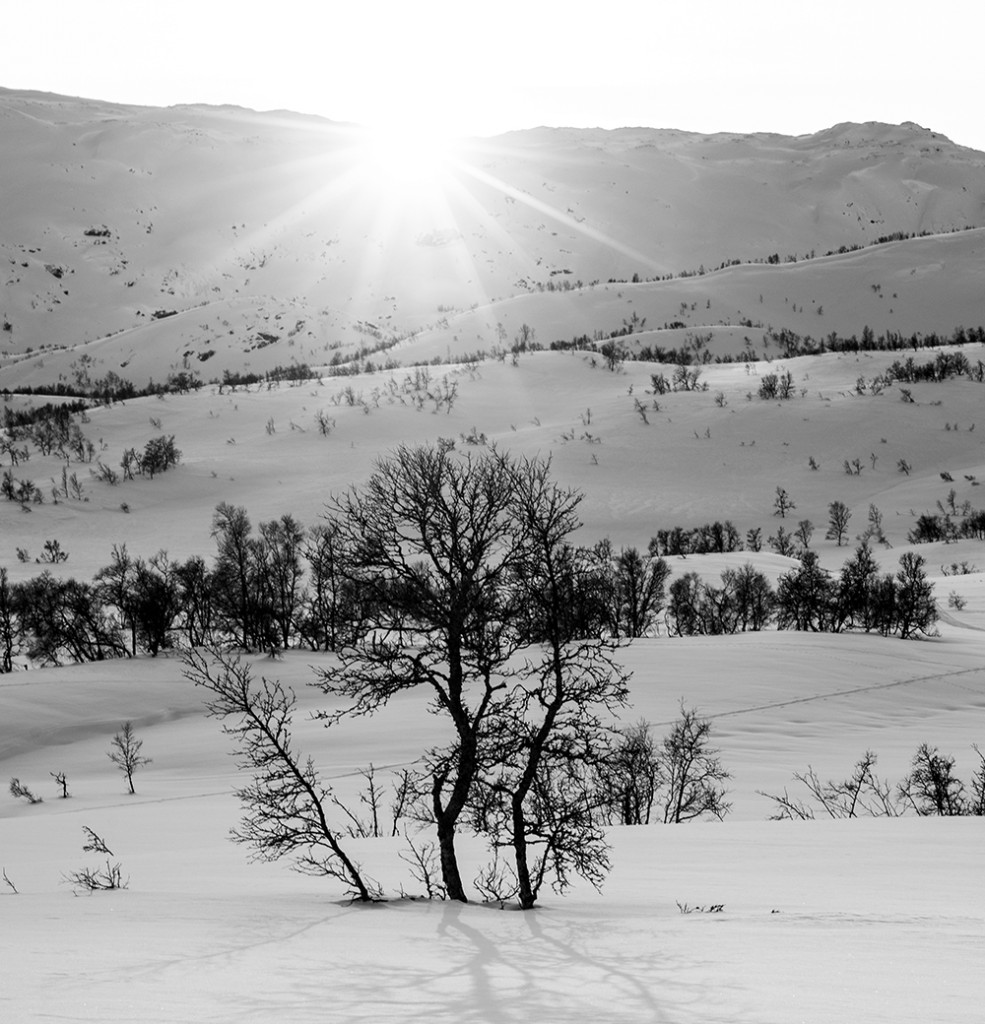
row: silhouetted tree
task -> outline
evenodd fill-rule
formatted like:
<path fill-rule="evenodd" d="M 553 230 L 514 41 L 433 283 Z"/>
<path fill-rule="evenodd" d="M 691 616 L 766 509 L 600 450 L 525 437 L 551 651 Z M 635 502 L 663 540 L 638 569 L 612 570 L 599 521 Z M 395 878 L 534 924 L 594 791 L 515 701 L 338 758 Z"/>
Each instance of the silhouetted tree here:
<path fill-rule="evenodd" d="M 955 759 L 924 743 L 920 746 L 911 763 L 911 770 L 899 786 L 901 796 L 921 815 L 957 816 L 967 812 L 967 803 L 964 793 L 964 785 L 953 773 Z"/>
<path fill-rule="evenodd" d="M 776 594 L 777 621 L 779 628 L 820 632 L 837 630 L 838 624 L 835 613 L 837 598 L 837 587 L 827 572 L 819 566 L 817 552 L 808 550 L 801 553 L 800 566 L 779 577 Z"/>
<path fill-rule="evenodd" d="M 829 525 L 825 535 L 826 539 L 835 539 L 838 546 L 841 546 L 847 534 L 848 523 L 851 518 L 851 512 L 842 501 L 834 501 L 828 505 Z"/>
<path fill-rule="evenodd" d="M 224 618 L 227 630 L 244 649 L 267 646 L 271 643 L 269 609 L 265 605 L 269 585 L 261 548 L 252 534 L 252 526 L 245 508 L 222 502 L 214 511 L 212 533 L 218 545 L 214 571 L 214 593 L 217 606 Z"/>
<path fill-rule="evenodd" d="M 152 763 L 151 759 L 140 754 L 143 744 L 143 740 L 136 738 L 131 721 L 126 721 L 112 739 L 112 749 L 107 756 L 120 770 L 127 780 L 130 794 L 135 794 L 133 779 L 134 772 L 143 766 Z"/>
<path fill-rule="evenodd" d="M 99 569 L 94 578 L 100 600 L 116 609 L 121 625 L 129 634 L 130 655 L 135 656 L 137 651 L 136 586 L 137 566 L 128 552 L 126 544 L 118 545 L 113 544 L 110 564 Z"/>
<path fill-rule="evenodd" d="M 303 598 L 302 587 L 303 570 L 302 565 L 302 553 L 306 530 L 289 514 L 285 514 L 280 519 L 260 524 L 260 542 L 255 549 L 255 557 L 263 566 L 262 571 L 266 581 L 265 590 L 268 596 L 268 613 L 276 628 L 281 647 L 288 647 L 295 630 Z"/>
<path fill-rule="evenodd" d="M 134 584 L 134 599 L 133 610 L 138 636 L 143 647 L 152 657 L 173 645 L 172 633 L 182 609 L 182 594 L 178 563 L 169 559 L 165 551 L 160 551 L 146 563 L 142 560 L 137 560 Z"/>
<path fill-rule="evenodd" d="M 195 647 L 213 643 L 217 629 L 216 610 L 215 578 L 201 556 L 192 556 L 174 567 L 174 576 L 178 589 L 178 598 L 181 611 L 181 624 L 188 646 Z"/>
<path fill-rule="evenodd" d="M 431 751 L 427 758 L 429 803 L 437 830 L 443 879 L 450 899 L 467 901 L 455 846 L 456 830 L 481 767 L 478 750 L 494 704 L 501 696 L 504 684 L 500 676 L 518 645 L 508 628 L 517 611 L 507 583 L 518 570 L 523 538 L 513 507 L 516 464 L 498 452 L 460 458 L 448 444 L 433 447 L 399 447 L 393 456 L 379 461 L 366 486 L 348 491 L 331 502 L 329 512 L 337 519 L 344 543 L 354 551 L 354 567 L 374 606 L 374 631 L 341 652 L 339 665 L 318 671 L 319 684 L 327 694 L 352 702 L 335 716 L 372 713 L 401 691 L 423 685 L 429 689 L 442 712 L 450 719 L 456 739 L 453 747 Z"/>
<path fill-rule="evenodd" d="M 735 631 L 758 631 L 766 628 L 773 619 L 776 601 L 775 595 L 766 576 L 754 568 L 752 564 L 748 562 L 738 569 L 727 569 L 722 572 L 723 589 L 728 595 L 731 608 L 731 620 Z"/>
<path fill-rule="evenodd" d="M 614 588 L 618 611 L 615 635 L 636 638 L 646 636 L 653 627 L 657 616 L 663 607 L 666 581 L 670 575 L 670 568 L 663 559 L 642 554 L 634 546 L 621 550 L 614 563 Z"/>
<path fill-rule="evenodd" d="M 608 868 L 606 840 L 594 808 L 593 779 L 611 744 L 611 715 L 626 704 L 628 674 L 613 660 L 618 645 L 602 638 L 578 636 L 567 612 L 573 580 L 563 543 L 580 525 L 575 512 L 581 496 L 552 484 L 547 463 L 523 463 L 515 477 L 515 506 L 523 555 L 514 565 L 515 600 L 522 610 L 517 629 L 526 651 L 526 662 L 504 700 L 495 702 L 479 757 L 489 766 L 479 774 L 470 800 L 478 825 L 498 844 L 508 842 L 513 848 L 518 900 L 522 909 L 533 908 L 544 880 L 550 876 L 556 891 L 564 891 L 573 872 L 599 886 Z"/>
<path fill-rule="evenodd" d="M 711 722 L 701 718 L 695 709 L 686 708 L 682 701 L 681 716 L 673 725 L 670 733 L 663 739 L 659 753 L 660 765 L 665 781 L 661 796 L 664 803 L 663 816 L 664 823 L 678 823 L 709 815 L 720 820 L 727 814 L 731 806 L 725 799 L 725 789 L 721 784 L 731 776 L 721 763 L 718 750 L 710 745 Z"/>
<path fill-rule="evenodd" d="M 933 596 L 933 584 L 927 579 L 924 558 L 913 552 L 904 552 L 899 561 L 900 567 L 896 576 L 894 630 L 903 639 L 908 639 L 918 633 L 928 634 L 933 628 L 938 618 L 936 602 Z"/>
<path fill-rule="evenodd" d="M 0 674 L 12 672 L 13 668 L 13 658 L 18 646 L 20 634 L 20 627 L 15 611 L 15 596 L 13 587 L 9 582 L 7 568 L 0 567 Z"/>
<path fill-rule="evenodd" d="M 778 486 L 776 489 L 776 496 L 774 502 L 774 515 L 783 518 L 791 511 L 797 507 L 784 488 Z"/>
<path fill-rule="evenodd" d="M 339 650 L 365 633 L 369 612 L 366 595 L 353 568 L 353 552 L 335 519 L 326 515 L 324 523 L 315 525 L 308 532 L 303 550 L 308 566 L 310 584 L 302 610 L 300 630 L 305 642 L 314 650 Z"/>
<path fill-rule="evenodd" d="M 253 774 L 249 783 L 236 791 L 245 811 L 241 826 L 232 833 L 234 841 L 250 846 L 256 859 L 270 861 L 291 855 L 299 872 L 335 878 L 350 887 L 356 899 L 367 902 L 379 896 L 379 888 L 363 874 L 358 864 L 348 856 L 327 816 L 326 808 L 332 801 L 331 789 L 322 781 L 310 757 L 304 758 L 292 739 L 291 728 L 296 705 L 295 693 L 275 680 L 262 679 L 255 684 L 250 668 L 241 658 L 214 651 L 191 650 L 184 655 L 186 677 L 212 693 L 206 705 L 210 715 L 221 720 L 224 733 L 235 738 L 240 748 L 240 768 Z"/>
<path fill-rule="evenodd" d="M 177 465 L 181 457 L 181 452 L 175 447 L 173 435 L 167 436 L 162 435 L 148 440 L 139 461 L 140 472 L 149 475 L 152 480 L 157 473 L 162 473 L 173 466 Z"/>
<path fill-rule="evenodd" d="M 650 725 L 643 719 L 623 729 L 604 763 L 599 767 L 597 780 L 598 802 L 607 822 L 628 825 L 649 824 L 662 778 L 660 765 Z"/>
<path fill-rule="evenodd" d="M 126 644 L 119 635 L 116 625 L 105 612 L 96 587 L 88 583 L 71 579 L 57 579 L 47 570 L 38 576 L 15 585 L 13 592 L 15 613 L 25 640 L 26 652 L 32 660 L 55 666 L 63 661 L 81 663 L 122 656 L 127 653 Z"/>

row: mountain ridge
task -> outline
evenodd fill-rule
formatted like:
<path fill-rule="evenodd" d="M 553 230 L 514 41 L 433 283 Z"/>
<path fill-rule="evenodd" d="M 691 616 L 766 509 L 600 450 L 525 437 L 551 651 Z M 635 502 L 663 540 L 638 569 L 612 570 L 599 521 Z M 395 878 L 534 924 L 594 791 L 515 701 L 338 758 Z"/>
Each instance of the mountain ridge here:
<path fill-rule="evenodd" d="M 428 156 L 394 148 L 368 151 L 365 130 L 316 117 L 206 104 L 155 109 L 0 88 L 0 172 L 7 200 L 0 212 L 0 264 L 5 272 L 0 308 L 0 386 L 65 378 L 78 353 L 90 345 L 104 372 L 126 373 L 134 357 L 158 365 L 158 375 L 183 366 L 210 375 L 241 366 L 261 369 L 298 360 L 318 366 L 391 340 L 412 338 L 463 309 L 492 310 L 523 295 L 597 282 L 664 279 L 733 263 L 784 262 L 818 253 L 867 247 L 881 237 L 940 234 L 951 271 L 923 281 L 928 311 L 918 330 L 944 332 L 985 319 L 973 292 L 955 298 L 946 276 L 968 280 L 985 271 L 981 246 L 958 246 L 943 237 L 958 229 L 985 227 L 985 157 L 919 125 L 845 122 L 809 135 L 695 133 L 672 129 L 528 129 L 465 143 L 441 167 L 427 167 Z M 840 319 L 814 324 L 818 332 L 905 329 L 894 306 L 886 302 L 874 323 L 842 305 L 842 292 L 826 293 L 821 271 L 813 302 Z M 765 316 L 760 291 L 745 294 L 717 323 L 759 322 L 804 333 L 804 298 Z M 136 331 L 145 352 L 125 350 L 107 339 Z M 457 340 L 462 349 L 491 348 L 496 335 Z M 881 255 L 872 254 L 869 285 L 881 285 Z M 687 320 L 654 308 L 650 324 Z M 927 265 L 926 246 L 904 276 Z M 22 357 L 37 352 L 29 372 Z M 580 334 L 568 317 L 563 330 Z"/>

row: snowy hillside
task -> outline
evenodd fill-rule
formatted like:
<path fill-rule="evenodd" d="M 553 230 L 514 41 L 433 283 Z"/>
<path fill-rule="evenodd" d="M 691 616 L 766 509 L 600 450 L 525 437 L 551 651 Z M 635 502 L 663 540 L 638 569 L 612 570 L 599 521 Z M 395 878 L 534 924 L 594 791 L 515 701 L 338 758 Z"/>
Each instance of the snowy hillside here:
<path fill-rule="evenodd" d="M 424 900 L 403 836 L 352 840 L 357 857 L 389 897 L 373 906 L 353 906 L 336 880 L 292 874 L 286 863 L 252 863 L 227 834 L 240 821 L 235 745 L 206 711 L 176 652 L 26 668 L 0 675 L 0 1018 L 5 1022 L 379 1022 L 765 1024 L 965 1024 L 981 1017 L 985 908 L 981 817 L 886 817 L 772 821 L 778 794 L 809 798 L 796 774 L 843 780 L 868 750 L 891 788 L 906 776 L 921 743 L 951 756 L 968 789 L 985 740 L 985 548 L 980 535 L 914 536 L 922 516 L 964 522 L 985 506 L 985 343 L 974 330 L 985 324 L 985 157 L 915 125 L 843 124 L 807 137 L 712 135 L 634 128 L 610 132 L 546 128 L 464 143 L 455 153 L 389 152 L 359 129 L 318 119 L 224 107 L 138 108 L 0 89 L 1 389 L 38 388 L 1 397 L 0 567 L 15 588 L 43 573 L 90 582 L 123 544 L 134 557 L 217 558 L 212 514 L 221 502 L 244 508 L 254 526 L 289 513 L 307 528 L 320 524 L 331 496 L 363 483 L 397 444 L 448 445 L 478 458 L 494 450 L 551 460 L 552 479 L 583 494 L 574 543 L 646 547 L 660 532 L 732 522 L 741 550 L 667 555 L 671 582 L 693 572 L 710 584 L 749 563 L 773 585 L 809 550 L 835 575 L 865 536 L 882 571 L 895 572 L 904 553 L 922 555 L 939 609 L 937 628 L 921 638 L 769 629 L 732 635 L 670 636 L 667 618 L 617 652 L 631 678 L 623 725 L 646 719 L 661 738 L 687 704 L 708 719 L 725 769 L 731 810 L 723 821 L 608 827 L 613 871 L 600 892 L 580 881 L 563 897 L 544 889 L 535 912 L 483 901 L 474 880 L 489 856 L 485 841 L 465 834 L 461 852 L 471 903 Z M 293 687 L 299 702 L 292 735 L 342 800 L 355 807 L 370 764 L 386 786 L 429 745 L 449 743 L 449 726 L 416 691 L 401 692 L 378 714 L 325 727 L 310 714 L 338 706 L 309 684 L 337 655 L 300 648 L 247 655 L 254 672 Z M 198 375 L 203 386 L 91 404 L 74 416 L 75 444 L 45 446 L 13 426 L 17 413 L 31 418 L 59 383 L 81 393 L 112 374 L 141 386 L 179 372 Z M 106 753 L 125 720 L 145 744 L 134 795 Z M 131 455 L 163 436 L 181 454 L 165 471 L 125 478 Z M 65 878 L 110 858 L 129 887 L 83 894 Z M 293 379 L 222 381 L 294 364 Z M 843 536 L 827 535 L 834 502 L 849 516 Z M 83 851 L 87 827 L 104 839 L 112 855 Z M 13 778 L 44 799 L 34 804 L 7 791 Z"/>

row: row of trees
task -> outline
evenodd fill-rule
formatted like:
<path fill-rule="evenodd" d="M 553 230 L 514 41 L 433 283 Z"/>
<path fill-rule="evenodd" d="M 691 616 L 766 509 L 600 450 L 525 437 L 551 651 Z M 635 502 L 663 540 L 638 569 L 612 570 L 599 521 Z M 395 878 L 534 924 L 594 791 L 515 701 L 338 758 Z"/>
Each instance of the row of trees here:
<path fill-rule="evenodd" d="M 399 580 L 370 578 L 360 570 L 366 543 L 345 524 L 350 513 L 333 512 L 308 529 L 289 514 L 260 524 L 255 533 L 245 508 L 222 503 L 216 508 L 212 524 L 218 552 L 210 563 L 199 555 L 176 561 L 162 551 L 147 560 L 131 556 L 125 545 L 113 547 L 110 563 L 98 571 L 91 583 L 46 572 L 15 584 L 0 568 L 0 671 L 10 672 L 19 656 L 41 664 L 96 661 L 145 653 L 155 656 L 165 649 L 230 643 L 247 650 L 271 650 L 300 645 L 314 651 L 341 651 L 376 631 L 384 611 L 400 605 Z M 632 546 L 616 551 L 607 540 L 590 547 L 563 544 L 559 554 L 570 582 L 563 611 L 573 636 L 618 639 L 655 635 L 663 622 L 671 635 L 684 636 L 779 628 L 818 631 L 862 629 L 905 638 L 932 631 L 938 613 L 922 555 L 904 553 L 895 575 L 882 574 L 867 542 L 862 543 L 837 577 L 820 568 L 815 552 L 802 549 L 799 565 L 779 578 L 776 589 L 751 564 L 723 571 L 718 584 L 689 571 L 666 588 L 672 570 L 657 548 L 676 550 L 683 532 L 656 537 L 646 553 Z M 718 523 L 690 534 L 714 536 L 724 550 L 734 550 L 735 533 Z"/>
<path fill-rule="evenodd" d="M 0 671 L 11 671 L 17 655 L 42 664 L 93 661 L 145 653 L 155 656 L 164 649 L 230 643 L 251 651 L 303 646 L 313 650 L 340 650 L 373 631 L 383 606 L 392 606 L 400 596 L 370 580 L 356 572 L 363 544 L 332 514 L 308 529 L 289 514 L 254 527 L 245 508 L 222 503 L 215 509 L 212 528 L 218 551 L 210 563 L 199 555 L 176 561 L 162 551 L 147 559 L 132 556 L 125 545 L 113 547 L 110 563 L 98 571 L 91 582 L 58 576 L 48 570 L 28 580 L 12 584 L 5 569 L 0 569 Z M 607 541 L 590 548 L 566 546 L 563 557 L 573 582 L 567 614 L 573 629 L 586 636 L 639 637 L 654 631 L 670 570 L 666 563 L 629 548 L 615 552 Z"/>
<path fill-rule="evenodd" d="M 857 629 L 905 639 L 932 632 L 937 619 L 937 607 L 933 595 L 933 585 L 926 577 L 924 557 L 911 551 L 902 554 L 896 574 L 882 574 L 868 544 L 861 543 L 836 577 L 819 566 L 816 553 L 805 549 L 797 567 L 779 577 L 775 591 L 764 574 L 748 563 L 739 569 L 726 569 L 721 575 L 721 586 L 704 580 L 694 571 L 676 579 L 670 587 L 666 618 L 669 633 L 679 636 L 712 635 L 761 630 L 773 624 L 782 629 L 823 632 Z"/>

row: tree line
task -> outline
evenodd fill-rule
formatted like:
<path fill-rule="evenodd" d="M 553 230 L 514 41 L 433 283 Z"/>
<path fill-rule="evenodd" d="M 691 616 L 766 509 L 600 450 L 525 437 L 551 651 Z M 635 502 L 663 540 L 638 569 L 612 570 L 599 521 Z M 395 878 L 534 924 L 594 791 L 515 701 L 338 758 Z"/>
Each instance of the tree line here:
<path fill-rule="evenodd" d="M 720 585 L 705 580 L 693 571 L 678 578 L 671 584 L 666 619 L 669 633 L 678 636 L 712 635 L 761 630 L 773 625 L 780 629 L 820 632 L 859 630 L 907 639 L 931 633 L 938 618 L 932 583 L 927 579 L 924 557 L 909 551 L 900 556 L 897 573 L 882 573 L 867 543 L 862 542 L 837 576 L 820 567 L 816 552 L 805 550 L 800 555 L 799 565 L 779 577 L 775 591 L 766 576 L 748 563 L 737 569 L 728 568 L 721 573 Z"/>
<path fill-rule="evenodd" d="M 11 582 L 6 568 L 0 568 L 0 672 L 11 672 L 19 659 L 46 665 L 158 654 L 165 649 L 230 644 L 249 651 L 300 647 L 315 651 L 341 651 L 373 634 L 403 599 L 408 582 L 391 575 L 369 578 L 362 569 L 367 543 L 352 527 L 350 510 L 329 510 L 320 522 L 307 528 L 289 513 L 254 527 L 245 507 L 220 502 L 211 520 L 217 553 L 208 561 L 198 554 L 180 561 L 161 551 L 147 559 L 131 555 L 125 544 L 113 547 L 110 560 L 89 582 L 55 574 L 49 569 L 25 581 Z M 669 582 L 672 568 L 661 552 L 741 550 L 738 534 L 730 523 L 715 523 L 689 531 L 659 531 L 645 551 L 630 545 L 616 550 L 607 539 L 587 547 L 566 542 L 560 551 L 570 583 L 563 613 L 572 636 L 618 640 L 656 635 L 663 626 L 670 636 L 709 635 L 776 628 L 833 632 L 856 629 L 909 638 L 932 631 L 938 612 L 922 555 L 905 552 L 895 574 L 882 574 L 867 541 L 862 542 L 837 576 L 821 568 L 815 552 L 802 549 L 798 565 L 780 577 L 775 588 L 751 563 L 725 570 L 714 583 L 691 571 Z"/>

